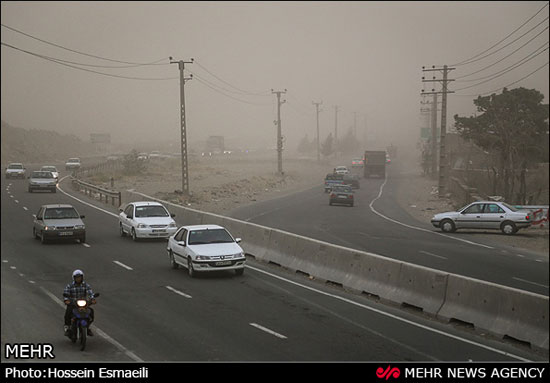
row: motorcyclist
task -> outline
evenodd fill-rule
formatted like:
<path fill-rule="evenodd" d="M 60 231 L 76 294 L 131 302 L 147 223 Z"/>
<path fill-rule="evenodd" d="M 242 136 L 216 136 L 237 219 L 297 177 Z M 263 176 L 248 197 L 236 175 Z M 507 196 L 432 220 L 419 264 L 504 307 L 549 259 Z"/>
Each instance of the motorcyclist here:
<path fill-rule="evenodd" d="M 88 299 L 93 305 L 97 302 L 93 297 L 94 295 L 91 287 L 88 283 L 84 282 L 84 273 L 78 269 L 72 273 L 73 281 L 66 286 L 63 291 L 64 301 L 66 305 L 66 310 L 64 318 L 64 331 L 66 336 L 69 335 L 69 330 L 71 323 L 72 315 L 72 311 L 76 306 L 76 299 Z M 90 328 L 90 326 L 94 319 L 94 310 L 89 306 L 90 311 L 89 324 L 87 328 L 87 335 L 90 336 L 94 335 Z"/>

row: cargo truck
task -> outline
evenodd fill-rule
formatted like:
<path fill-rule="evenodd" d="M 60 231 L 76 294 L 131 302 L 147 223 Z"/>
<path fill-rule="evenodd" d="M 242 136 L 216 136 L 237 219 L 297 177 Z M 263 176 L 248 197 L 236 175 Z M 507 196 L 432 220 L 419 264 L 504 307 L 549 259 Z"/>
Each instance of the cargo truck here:
<path fill-rule="evenodd" d="M 385 178 L 386 155 L 386 151 L 374 151 L 370 150 L 365 152 L 364 157 L 364 178 L 368 178 L 375 175 Z"/>

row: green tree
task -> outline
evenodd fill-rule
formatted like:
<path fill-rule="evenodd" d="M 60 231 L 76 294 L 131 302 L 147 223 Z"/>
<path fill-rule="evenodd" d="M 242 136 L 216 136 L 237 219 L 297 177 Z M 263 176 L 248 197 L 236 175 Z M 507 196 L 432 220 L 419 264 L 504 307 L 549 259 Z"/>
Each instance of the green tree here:
<path fill-rule="evenodd" d="M 484 97 L 479 96 L 474 102 L 480 115 L 472 117 L 464 117 L 454 116 L 456 129 L 463 138 L 472 140 L 476 144 L 485 150 L 496 155 L 498 159 L 498 171 L 499 177 L 502 182 L 502 193 L 506 200 L 515 203 L 526 203 L 527 192 L 526 187 L 526 174 L 528 167 L 537 162 L 548 162 L 548 121 L 549 111 L 548 104 L 542 104 L 544 97 L 541 93 L 534 89 L 517 88 L 512 90 L 504 88 L 501 94 L 494 94 Z M 518 194 L 514 194 L 516 177 L 520 182 Z"/>
<path fill-rule="evenodd" d="M 320 152 L 323 156 L 327 157 L 333 153 L 334 153 L 335 148 L 334 147 L 334 140 L 331 132 L 329 134 L 325 140 L 321 145 Z"/>

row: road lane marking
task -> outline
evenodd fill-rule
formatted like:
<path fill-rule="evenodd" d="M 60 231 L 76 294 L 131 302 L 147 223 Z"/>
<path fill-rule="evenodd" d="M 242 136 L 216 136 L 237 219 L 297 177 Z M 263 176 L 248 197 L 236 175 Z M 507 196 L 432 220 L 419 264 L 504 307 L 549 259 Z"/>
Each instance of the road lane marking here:
<path fill-rule="evenodd" d="M 23 209 L 27 211 L 28 211 L 28 208 L 24 206 Z"/>
<path fill-rule="evenodd" d="M 437 255 L 426 251 L 420 250 L 419 253 L 421 253 L 431 256 L 447 260 L 449 259 L 443 256 Z"/>
<path fill-rule="evenodd" d="M 14 266 L 10 266 L 10 269 L 14 270 L 17 268 Z"/>
<path fill-rule="evenodd" d="M 165 286 L 168 290 L 173 291 L 173 292 L 186 298 L 191 298 L 193 297 L 180 291 L 170 286 Z"/>
<path fill-rule="evenodd" d="M 16 198 L 14 201 L 15 203 L 19 203 L 19 202 Z"/>
<path fill-rule="evenodd" d="M 248 265 L 246 267 L 272 277 L 317 293 L 334 298 L 339 300 L 377 313 L 425 330 L 456 340 L 488 350 L 496 353 L 517 359 L 528 363 L 530 360 L 489 346 L 454 335 L 417 323 L 387 312 L 353 301 L 353 300 L 329 293 L 301 284 L 252 266 Z"/>
<path fill-rule="evenodd" d="M 116 264 L 131 271 L 134 269 L 132 268 L 131 267 L 124 264 L 118 261 L 112 261 Z"/>
<path fill-rule="evenodd" d="M 255 323 L 249 323 L 250 325 L 259 329 L 265 332 L 275 336 L 282 339 L 287 339 L 287 337 L 274 331 Z"/>
<path fill-rule="evenodd" d="M 512 277 L 512 279 L 523 282 L 527 283 L 541 287 L 548 289 L 549 287 L 549 286 L 541 284 L 534 282 L 519 278 L 515 277 Z"/>
<path fill-rule="evenodd" d="M 3 263 L 7 263 L 10 261 L 6 260 L 2 260 Z"/>
<path fill-rule="evenodd" d="M 382 195 L 383 190 L 388 178 L 386 178 L 380 188 L 378 196 L 371 201 L 369 205 L 370 210 L 377 215 L 389 221 L 408 228 L 425 232 L 445 237 L 451 239 L 459 241 L 473 245 L 482 247 L 490 249 L 494 249 L 494 247 L 470 241 L 464 239 L 451 236 L 430 230 L 406 224 L 388 217 L 379 212 L 374 209 L 373 205 Z"/>
<path fill-rule="evenodd" d="M 90 245 L 86 243 L 82 243 L 83 246 L 88 248 L 92 247 Z"/>
<path fill-rule="evenodd" d="M 118 218 L 118 215 L 103 209 L 99 207 L 84 201 L 71 195 L 60 188 L 59 184 L 58 183 L 57 188 L 57 189 L 67 196 L 80 202 L 81 203 L 89 206 L 99 210 L 116 218 Z M 59 180 L 59 182 L 63 181 L 66 178 L 70 176 L 68 175 Z"/>
<path fill-rule="evenodd" d="M 516 256 L 523 258 L 525 258 L 525 256 L 521 254 L 516 254 Z"/>
<path fill-rule="evenodd" d="M 125 353 L 129 357 L 135 361 L 142 362 L 144 361 L 136 355 L 110 336 L 95 325 L 94 326 L 96 332 L 121 351 Z M 43 287 L 39 286 L 41 290 L 49 296 L 53 301 L 59 305 L 65 310 L 65 305 L 60 299 L 50 292 Z M 33 283 L 35 282 L 30 282 Z"/>

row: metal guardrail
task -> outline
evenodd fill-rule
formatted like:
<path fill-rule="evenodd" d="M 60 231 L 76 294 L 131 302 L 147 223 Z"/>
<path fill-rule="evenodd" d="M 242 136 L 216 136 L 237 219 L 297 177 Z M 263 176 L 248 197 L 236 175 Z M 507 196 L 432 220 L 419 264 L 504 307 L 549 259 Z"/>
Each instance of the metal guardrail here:
<path fill-rule="evenodd" d="M 105 203 L 109 204 L 109 198 L 111 198 L 111 202 L 112 206 L 119 206 L 122 204 L 121 193 L 120 191 L 115 191 L 104 189 L 77 179 L 73 176 L 71 176 L 73 186 L 77 186 L 79 189 L 83 189 L 85 194 L 92 197 L 94 193 L 99 195 L 100 202 L 103 202 L 103 198 L 105 198 Z M 118 201 L 118 205 L 115 205 L 115 200 Z"/>

